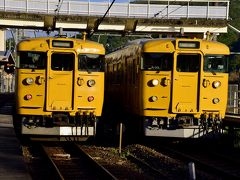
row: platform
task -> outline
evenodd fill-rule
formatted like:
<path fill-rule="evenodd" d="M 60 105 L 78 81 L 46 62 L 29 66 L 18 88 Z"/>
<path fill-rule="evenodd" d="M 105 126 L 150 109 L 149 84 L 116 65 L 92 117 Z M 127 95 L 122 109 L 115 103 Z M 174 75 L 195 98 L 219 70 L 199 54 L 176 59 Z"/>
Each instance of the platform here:
<path fill-rule="evenodd" d="M 240 128 L 240 115 L 238 114 L 226 114 L 224 119 L 223 120 L 223 124 L 226 126 L 231 126 L 236 128 Z"/>
<path fill-rule="evenodd" d="M 3 180 L 30 180 L 32 179 L 30 175 L 27 170 L 27 167 L 24 161 L 22 154 L 20 145 L 18 140 L 15 135 L 12 123 L 12 116 L 10 115 L 1 115 L 0 113 L 0 179 Z"/>

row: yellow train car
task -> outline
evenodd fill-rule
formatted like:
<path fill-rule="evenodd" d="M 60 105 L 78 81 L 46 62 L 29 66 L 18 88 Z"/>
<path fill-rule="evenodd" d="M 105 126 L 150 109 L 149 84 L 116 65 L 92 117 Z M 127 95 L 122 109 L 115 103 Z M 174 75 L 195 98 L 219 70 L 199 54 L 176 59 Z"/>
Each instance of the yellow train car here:
<path fill-rule="evenodd" d="M 105 49 L 101 44 L 84 39 L 77 39 L 62 37 L 42 37 L 38 38 L 26 39 L 20 42 L 17 47 L 16 89 L 16 106 L 14 116 L 14 127 L 21 135 L 68 136 L 66 137 L 75 136 L 86 137 L 95 135 L 96 131 L 96 123 L 102 112 L 104 93 L 104 64 Z"/>
<path fill-rule="evenodd" d="M 225 114 L 227 102 L 228 81 L 227 66 L 227 58 L 230 52 L 228 47 L 221 43 L 199 39 L 181 38 L 174 38 L 172 39 L 142 39 L 133 41 L 126 46 L 118 50 L 106 55 L 105 71 L 106 71 L 106 100 L 117 116 L 118 118 L 122 111 L 128 115 L 132 115 L 131 118 L 121 117 L 120 119 L 125 121 L 126 126 L 131 123 L 132 131 L 137 129 L 146 136 L 179 137 L 199 137 L 210 131 L 218 129 Z"/>

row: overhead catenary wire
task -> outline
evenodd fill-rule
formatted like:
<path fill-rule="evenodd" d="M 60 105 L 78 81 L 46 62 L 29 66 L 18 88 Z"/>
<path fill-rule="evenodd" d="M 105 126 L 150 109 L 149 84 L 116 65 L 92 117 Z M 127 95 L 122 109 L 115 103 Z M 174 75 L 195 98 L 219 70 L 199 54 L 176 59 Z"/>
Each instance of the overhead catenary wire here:
<path fill-rule="evenodd" d="M 54 23 L 56 24 L 57 18 L 59 15 L 63 2 L 63 0 L 58 0 L 58 4 L 56 5 L 56 9 L 54 10 L 55 12 L 54 22 L 55 21 Z M 62 35 L 62 28 L 59 29 L 59 34 Z M 48 33 L 49 35 L 49 32 Z"/>
<path fill-rule="evenodd" d="M 154 18 L 156 17 L 166 9 L 169 7 L 169 2 L 168 4 L 165 8 L 160 11 L 159 10 L 156 14 L 155 12 L 153 19 Z M 177 0 L 173 1 L 176 2 L 176 1 Z"/>
<path fill-rule="evenodd" d="M 180 5 L 179 7 L 168 13 L 160 18 L 161 19 L 165 18 L 166 17 L 176 11 L 183 7 L 183 5 Z M 158 15 L 166 9 L 170 7 L 168 6 L 171 4 L 168 4 L 164 9 L 154 14 L 154 18 L 153 16 L 152 19 L 157 17 L 157 15 Z M 194 0 L 190 0 L 186 3 L 188 4 L 192 2 Z M 145 27 L 140 30 L 142 30 L 146 29 L 149 25 L 145 26 Z M 233 28 L 235 27 L 232 28 L 231 25 L 228 25 L 231 29 L 235 30 L 237 30 Z M 178 1 L 176 0 L 174 1 L 173 2 L 173 3 Z M 219 29 L 218 27 L 217 29 Z M 216 31 L 215 29 L 214 31 Z"/>
<path fill-rule="evenodd" d="M 182 5 L 179 6 L 179 7 L 173 10 L 160 18 L 161 19 L 162 19 L 168 16 L 174 12 L 178 10 L 184 6 Z M 170 3 L 167 5 L 166 6 L 163 10 L 159 11 L 156 13 L 154 15 L 151 19 L 154 19 L 155 18 L 161 13 L 168 8 L 169 8 L 170 4 Z M 141 29 L 141 31 L 147 28 L 149 25 L 147 25 Z M 194 0 L 191 0 L 187 2 L 188 4 Z M 178 1 L 176 0 L 174 1 L 173 2 L 173 3 Z"/>
<path fill-rule="evenodd" d="M 57 6 L 56 4 L 55 15 L 59 15 L 59 13 L 63 3 L 63 0 L 59 0 Z"/>
<path fill-rule="evenodd" d="M 240 30 L 229 24 L 227 24 L 229 28 L 233 30 L 235 32 L 239 34 L 240 34 Z"/>
<path fill-rule="evenodd" d="M 108 13 L 115 1 L 115 0 L 112 1 L 112 2 L 105 13 L 102 17 L 103 18 L 101 18 L 97 21 L 97 25 L 96 25 L 94 30 L 93 28 L 93 32 L 91 32 L 89 36 L 90 37 L 94 34 L 98 27 L 102 22 Z"/>

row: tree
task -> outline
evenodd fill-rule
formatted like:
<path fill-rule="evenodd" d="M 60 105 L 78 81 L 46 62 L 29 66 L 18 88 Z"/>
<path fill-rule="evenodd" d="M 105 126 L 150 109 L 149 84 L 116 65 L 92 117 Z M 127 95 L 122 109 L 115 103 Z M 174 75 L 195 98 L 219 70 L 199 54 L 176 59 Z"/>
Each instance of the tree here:
<path fill-rule="evenodd" d="M 8 38 L 6 41 L 6 50 L 10 50 L 13 51 L 15 46 L 15 40 L 12 38 Z"/>
<path fill-rule="evenodd" d="M 235 27 L 235 28 L 240 29 L 240 1 L 238 0 L 231 0 L 230 3 L 230 8 L 229 12 L 230 19 L 229 24 L 230 24 Z M 239 34 L 230 29 L 229 29 L 227 34 L 223 34 L 218 37 L 218 39 L 221 43 L 222 42 L 227 45 L 232 49 L 235 44 L 236 46 L 236 42 L 239 41 Z M 239 50 L 240 52 L 240 49 Z"/>

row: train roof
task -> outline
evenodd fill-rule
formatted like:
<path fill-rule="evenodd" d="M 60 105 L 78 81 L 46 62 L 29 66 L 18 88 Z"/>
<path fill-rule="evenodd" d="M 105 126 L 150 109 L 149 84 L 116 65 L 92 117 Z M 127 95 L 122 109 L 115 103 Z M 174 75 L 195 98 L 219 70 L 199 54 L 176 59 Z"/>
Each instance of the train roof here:
<path fill-rule="evenodd" d="M 19 42 L 17 46 L 17 50 L 20 51 L 38 51 L 45 52 L 49 50 L 50 49 L 54 49 L 54 48 L 66 50 L 73 50 L 73 49 L 79 53 L 99 54 L 105 54 L 105 49 L 103 45 L 99 43 L 93 41 L 80 39 L 71 38 L 63 37 L 40 37 L 36 38 L 33 38 L 25 39 Z M 61 42 L 59 43 L 66 42 L 72 42 L 68 44 L 72 44 L 71 46 L 69 45 L 69 47 L 64 47 L 60 45 L 56 45 L 55 48 L 52 42 Z"/>
<path fill-rule="evenodd" d="M 154 40 L 153 39 L 147 38 L 143 38 L 141 39 L 137 39 L 130 41 L 127 42 L 125 46 L 127 46 L 135 44 L 140 44 L 141 45 L 150 40 Z"/>
<path fill-rule="evenodd" d="M 164 38 L 160 39 L 140 39 L 132 41 L 128 43 L 123 47 L 120 49 L 106 55 L 105 57 L 107 63 L 117 63 L 121 60 L 124 55 L 125 57 L 132 56 L 137 56 L 144 52 L 145 53 L 173 53 L 177 50 L 182 50 L 180 51 L 188 50 L 184 52 L 190 52 L 190 51 L 194 53 L 198 52 L 202 52 L 204 55 L 211 54 L 216 54 L 229 55 L 230 53 L 228 46 L 222 43 L 214 41 L 211 41 L 194 38 L 195 39 L 185 38 Z M 199 44 L 199 47 L 195 48 L 182 48 L 178 46 L 179 42 L 186 42 Z"/>
<path fill-rule="evenodd" d="M 0 51 L 0 65 L 5 64 L 15 64 L 15 60 L 13 56 L 11 51 L 9 50 L 5 51 Z"/>
<path fill-rule="evenodd" d="M 195 42 L 199 42 L 199 48 L 194 48 L 191 50 L 198 50 L 202 51 L 203 54 L 227 54 L 227 56 L 230 52 L 228 46 L 222 43 L 215 41 L 210 41 L 201 39 L 193 38 L 184 38 L 178 37 L 180 38 L 167 38 L 147 39 L 137 39 L 129 42 L 123 47 L 109 54 L 109 55 L 113 56 L 112 55 L 116 56 L 118 54 L 119 50 L 122 51 L 127 54 L 131 53 L 132 50 L 136 51 L 136 49 L 141 49 L 141 52 L 156 52 L 171 53 L 181 48 L 177 46 L 178 42 L 190 42 L 188 43 Z M 119 56 L 121 56 L 121 53 L 119 53 Z M 188 50 L 190 49 L 189 47 Z"/>

